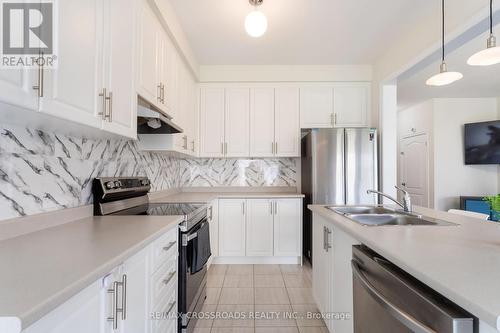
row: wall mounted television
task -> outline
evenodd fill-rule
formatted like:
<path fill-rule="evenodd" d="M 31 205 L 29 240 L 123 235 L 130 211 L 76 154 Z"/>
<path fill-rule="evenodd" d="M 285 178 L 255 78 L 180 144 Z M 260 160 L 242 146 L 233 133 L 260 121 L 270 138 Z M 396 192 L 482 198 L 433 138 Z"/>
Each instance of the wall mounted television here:
<path fill-rule="evenodd" d="M 469 165 L 482 164 L 500 164 L 500 120 L 493 121 L 465 124 L 464 132 L 465 160 L 465 164 Z"/>

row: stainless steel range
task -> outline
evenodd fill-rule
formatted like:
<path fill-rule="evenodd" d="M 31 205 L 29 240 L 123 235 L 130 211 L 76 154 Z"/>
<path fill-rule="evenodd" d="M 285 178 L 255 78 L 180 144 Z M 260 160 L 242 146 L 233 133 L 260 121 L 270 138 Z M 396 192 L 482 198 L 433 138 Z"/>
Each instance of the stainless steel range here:
<path fill-rule="evenodd" d="M 148 196 L 151 187 L 149 179 L 141 177 L 122 177 L 118 178 L 105 177 L 94 179 L 93 187 L 94 205 L 94 215 L 148 215 L 171 216 L 183 216 L 183 220 L 179 227 L 178 301 L 179 317 L 178 331 L 190 333 L 194 331 L 196 320 L 189 313 L 201 311 L 206 295 L 207 268 L 206 263 L 210 254 L 202 249 L 210 249 L 210 240 L 208 235 L 207 206 L 203 204 L 181 203 L 150 203 Z"/>

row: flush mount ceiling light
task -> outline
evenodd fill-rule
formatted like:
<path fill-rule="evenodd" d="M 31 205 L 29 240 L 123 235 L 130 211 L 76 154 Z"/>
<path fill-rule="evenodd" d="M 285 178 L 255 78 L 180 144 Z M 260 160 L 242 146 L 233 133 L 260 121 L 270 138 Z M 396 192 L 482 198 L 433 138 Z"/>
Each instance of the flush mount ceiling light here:
<path fill-rule="evenodd" d="M 430 86 L 441 86 L 448 85 L 463 78 L 462 74 L 458 72 L 449 72 L 447 69 L 447 65 L 445 61 L 445 2 L 446 1 L 442 0 L 442 62 L 440 66 L 440 73 L 433 76 L 426 81 L 426 84 Z"/>
<path fill-rule="evenodd" d="M 490 0 L 490 36 L 487 41 L 487 48 L 484 50 L 478 52 L 470 57 L 467 62 L 469 65 L 476 66 L 488 66 L 500 63 L 500 47 L 496 47 L 496 39 L 493 33 L 493 0 Z"/>
<path fill-rule="evenodd" d="M 252 37 L 257 38 L 262 36 L 266 32 L 267 28 L 267 19 L 265 15 L 261 12 L 256 9 L 263 3 L 263 0 L 249 0 L 250 4 L 254 6 L 254 10 L 247 15 L 245 21 L 245 29 L 248 34 Z"/>

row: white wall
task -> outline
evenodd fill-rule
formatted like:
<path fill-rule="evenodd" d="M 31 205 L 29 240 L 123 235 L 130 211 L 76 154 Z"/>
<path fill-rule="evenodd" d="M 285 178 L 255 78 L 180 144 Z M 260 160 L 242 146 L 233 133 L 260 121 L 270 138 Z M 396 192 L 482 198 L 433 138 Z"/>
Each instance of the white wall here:
<path fill-rule="evenodd" d="M 493 120 L 498 118 L 497 98 L 454 98 L 452 99 L 434 99 L 434 106 L 434 181 L 435 208 L 441 210 L 459 207 L 459 195 L 486 195 L 499 193 L 498 166 L 492 165 L 464 165 L 463 130 L 463 125 L 467 123 Z"/>

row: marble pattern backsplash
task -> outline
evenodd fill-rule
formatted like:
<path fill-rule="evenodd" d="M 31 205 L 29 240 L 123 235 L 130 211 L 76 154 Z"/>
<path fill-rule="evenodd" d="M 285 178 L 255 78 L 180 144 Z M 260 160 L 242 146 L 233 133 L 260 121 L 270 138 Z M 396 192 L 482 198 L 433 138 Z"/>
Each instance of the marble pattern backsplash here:
<path fill-rule="evenodd" d="M 0 130 L 0 220 L 83 205 L 92 203 L 91 187 L 93 178 L 101 176 L 146 176 L 152 180 L 152 192 L 173 188 L 195 186 L 297 186 L 297 160 L 292 158 L 274 159 L 208 159 L 180 158 L 172 155 L 139 151 L 135 141 L 123 139 L 90 139 L 73 137 L 34 129 L 7 125 L 1 125 Z"/>

